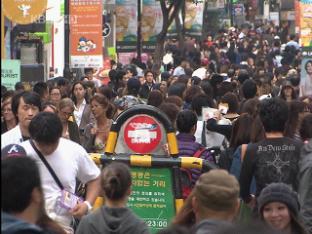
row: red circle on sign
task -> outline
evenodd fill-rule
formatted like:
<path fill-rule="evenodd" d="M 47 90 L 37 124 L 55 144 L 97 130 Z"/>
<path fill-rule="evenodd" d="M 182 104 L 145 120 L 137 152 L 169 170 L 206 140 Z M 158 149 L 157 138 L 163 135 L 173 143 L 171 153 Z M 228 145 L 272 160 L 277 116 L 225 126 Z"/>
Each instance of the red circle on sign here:
<path fill-rule="evenodd" d="M 133 118 L 126 124 L 124 132 L 124 139 L 127 145 L 130 149 L 136 153 L 142 153 L 140 154 L 150 153 L 159 145 L 161 138 L 161 130 L 159 124 L 152 118 L 148 116 L 143 115 L 137 116 Z"/>

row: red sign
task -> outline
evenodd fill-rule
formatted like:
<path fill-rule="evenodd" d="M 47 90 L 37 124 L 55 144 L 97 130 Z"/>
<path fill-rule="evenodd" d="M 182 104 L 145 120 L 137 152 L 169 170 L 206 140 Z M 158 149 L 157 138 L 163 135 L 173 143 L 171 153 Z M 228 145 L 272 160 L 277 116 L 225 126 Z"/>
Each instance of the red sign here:
<path fill-rule="evenodd" d="M 152 117 L 141 115 L 142 116 L 137 116 L 131 119 L 125 126 L 124 139 L 127 145 L 130 149 L 136 153 L 146 154 L 147 153 L 151 153 L 159 144 L 161 140 L 161 132 L 160 125 Z"/>

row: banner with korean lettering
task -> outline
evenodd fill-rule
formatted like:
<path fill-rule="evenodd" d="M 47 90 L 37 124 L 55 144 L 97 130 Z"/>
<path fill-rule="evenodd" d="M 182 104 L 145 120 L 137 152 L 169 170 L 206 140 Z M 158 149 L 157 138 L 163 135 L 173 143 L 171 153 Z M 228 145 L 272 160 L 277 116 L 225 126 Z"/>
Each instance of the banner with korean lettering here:
<path fill-rule="evenodd" d="M 132 180 L 132 192 L 129 198 L 128 203 L 128 207 L 132 209 L 139 217 L 145 221 L 149 228 L 152 233 L 156 233 L 161 230 L 169 226 L 172 219 L 175 215 L 175 201 L 173 187 L 172 174 L 171 169 L 165 168 L 131 168 Z"/>
<path fill-rule="evenodd" d="M 137 39 L 137 1 L 129 0 L 116 0 L 115 12 L 116 14 L 116 42 L 117 52 L 132 52 L 136 51 Z"/>
<path fill-rule="evenodd" d="M 301 0 L 300 3 L 300 33 L 301 45 L 304 47 L 312 46 L 312 0 Z"/>
<path fill-rule="evenodd" d="M 161 9 L 160 2 L 155 0 L 144 0 L 143 2 L 142 19 L 141 31 L 143 44 L 142 42 L 142 48 L 144 52 L 154 52 L 156 45 L 156 41 L 157 35 L 161 32 L 163 21 L 162 13 Z"/>
<path fill-rule="evenodd" d="M 74 68 L 80 68 L 91 67 L 98 68 L 103 66 L 102 33 L 102 0 L 70 0 L 70 12 L 71 18 L 70 22 L 71 60 L 71 66 Z"/>
<path fill-rule="evenodd" d="M 199 3 L 195 4 L 192 2 L 186 2 L 185 5 L 185 20 L 184 22 L 185 34 L 189 36 L 200 38 L 202 35 L 203 16 L 204 8 L 204 3 Z"/>

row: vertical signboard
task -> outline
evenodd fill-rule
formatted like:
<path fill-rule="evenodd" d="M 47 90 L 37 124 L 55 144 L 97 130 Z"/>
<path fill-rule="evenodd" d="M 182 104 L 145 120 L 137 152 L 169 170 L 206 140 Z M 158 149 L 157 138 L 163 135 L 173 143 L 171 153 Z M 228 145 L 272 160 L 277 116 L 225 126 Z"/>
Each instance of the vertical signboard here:
<path fill-rule="evenodd" d="M 301 0 L 300 3 L 300 32 L 301 44 L 303 47 L 312 46 L 312 0 Z"/>
<path fill-rule="evenodd" d="M 80 68 L 91 67 L 98 68 L 103 66 L 102 45 L 102 0 L 70 0 L 70 29 L 71 51 L 71 66 L 74 68 Z"/>
<path fill-rule="evenodd" d="M 143 0 L 142 21 L 141 30 L 143 45 L 142 43 L 142 48 L 144 52 L 152 52 L 155 50 L 156 44 L 156 39 L 157 35 L 161 32 L 163 21 L 162 13 L 160 5 L 160 2 L 155 0 Z"/>
<path fill-rule="evenodd" d="M 299 0 L 295 0 L 295 4 L 294 2 L 295 6 L 295 31 L 296 33 L 300 33 L 300 4 Z"/>
<path fill-rule="evenodd" d="M 4 85 L 7 89 L 11 90 L 15 90 L 15 88 L 14 87 L 17 82 L 20 82 L 21 78 L 20 73 L 20 69 L 21 65 L 20 60 L 7 60 L 3 59 L 2 61 L 1 59 L 1 84 Z"/>
<path fill-rule="evenodd" d="M 175 215 L 175 207 L 174 203 L 175 199 L 173 195 L 174 194 L 173 189 L 172 173 L 170 169 L 166 168 L 131 168 L 132 180 L 132 193 L 128 201 L 128 205 L 140 218 L 144 220 L 150 229 L 152 233 L 156 233 L 156 232 L 169 226 L 171 220 Z"/>
<path fill-rule="evenodd" d="M 137 1 L 129 0 L 116 0 L 116 5 L 115 9 L 116 17 L 116 42 L 117 52 L 132 52 L 136 51 L 137 41 Z"/>
<path fill-rule="evenodd" d="M 300 80 L 300 96 L 312 96 L 312 47 L 305 47 L 302 52 L 302 56 Z"/>
<path fill-rule="evenodd" d="M 279 26 L 280 19 L 279 18 L 279 12 L 270 12 L 269 17 L 270 21 L 271 21 L 273 22 L 275 26 Z"/>
<path fill-rule="evenodd" d="M 186 2 L 185 5 L 185 19 L 184 24 L 185 30 L 185 34 L 190 36 L 199 38 L 202 34 L 203 17 L 204 7 L 204 3 L 199 3 L 195 4 L 192 2 Z"/>

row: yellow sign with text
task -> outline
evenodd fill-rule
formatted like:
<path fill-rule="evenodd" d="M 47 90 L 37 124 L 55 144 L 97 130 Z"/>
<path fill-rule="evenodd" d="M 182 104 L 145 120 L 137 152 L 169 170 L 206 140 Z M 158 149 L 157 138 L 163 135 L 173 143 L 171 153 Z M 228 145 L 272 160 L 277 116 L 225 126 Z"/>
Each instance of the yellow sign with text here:
<path fill-rule="evenodd" d="M 15 23 L 20 24 L 29 24 L 34 22 L 46 11 L 47 7 L 47 0 L 2 0 L 2 10 L 5 16 L 10 20 Z"/>

